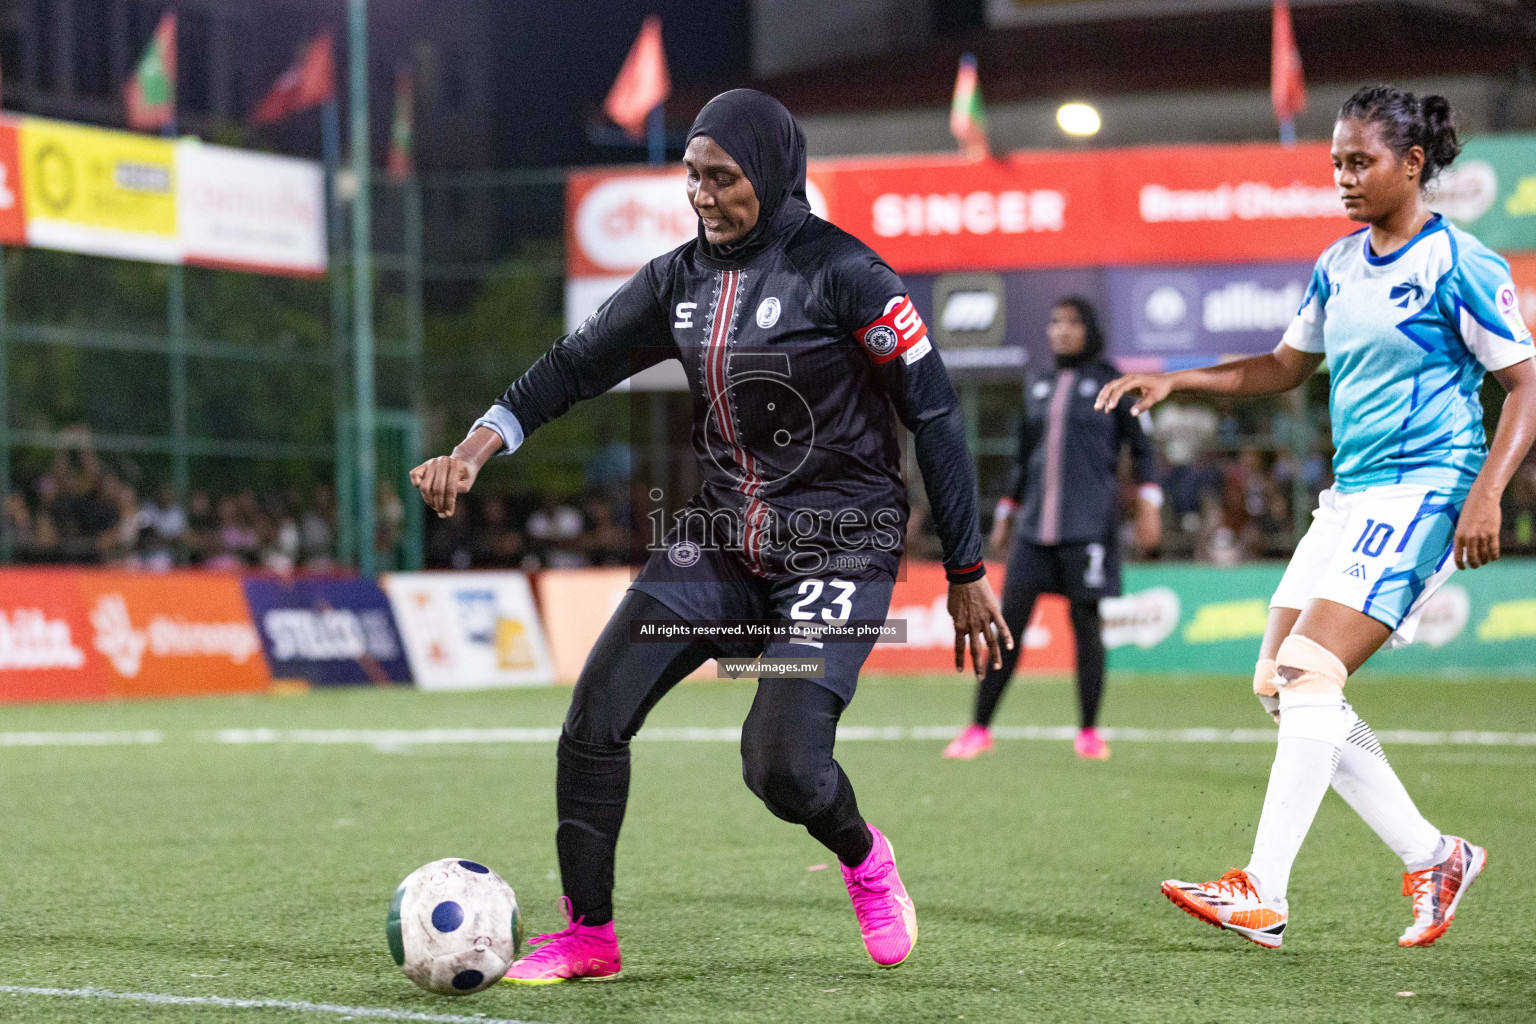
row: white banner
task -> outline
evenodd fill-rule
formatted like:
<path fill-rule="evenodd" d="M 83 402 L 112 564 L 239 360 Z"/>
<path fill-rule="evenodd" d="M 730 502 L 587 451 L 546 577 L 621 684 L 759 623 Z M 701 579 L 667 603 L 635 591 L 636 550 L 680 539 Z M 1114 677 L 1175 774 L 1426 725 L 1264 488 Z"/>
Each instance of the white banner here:
<path fill-rule="evenodd" d="M 211 145 L 187 138 L 177 145 L 177 217 L 185 263 L 282 274 L 324 275 L 327 261 L 323 169 L 314 162 Z"/>
<path fill-rule="evenodd" d="M 555 674 L 527 575 L 516 572 L 386 573 L 382 579 L 418 688 L 436 691 L 553 684 Z"/>

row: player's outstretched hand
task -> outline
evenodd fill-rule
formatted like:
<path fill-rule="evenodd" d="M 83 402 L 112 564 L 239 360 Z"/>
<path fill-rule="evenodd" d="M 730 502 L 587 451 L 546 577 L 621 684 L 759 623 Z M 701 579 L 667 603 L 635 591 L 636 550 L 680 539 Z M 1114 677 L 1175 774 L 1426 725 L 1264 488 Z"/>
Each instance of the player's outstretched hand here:
<path fill-rule="evenodd" d="M 988 667 L 1000 668 L 1002 664 L 1002 649 L 1013 650 L 1014 640 L 1004 620 L 996 597 L 988 581 L 984 578 L 967 583 L 950 583 L 948 597 L 948 610 L 955 626 L 955 665 L 957 671 L 963 670 L 967 646 L 978 680 L 985 675 Z"/>
<path fill-rule="evenodd" d="M 1475 485 L 1467 499 L 1458 520 L 1453 542 L 1455 563 L 1458 569 L 1475 569 L 1498 559 L 1500 555 L 1501 510 L 1498 498 L 1490 498 Z"/>
<path fill-rule="evenodd" d="M 468 460 L 452 455 L 433 457 L 410 471 L 410 482 L 420 490 L 424 502 L 443 518 L 452 516 L 456 508 L 457 497 L 471 489 L 478 472 L 478 467 Z"/>
<path fill-rule="evenodd" d="M 1164 373 L 1131 373 L 1109 382 L 1102 388 L 1095 402 L 1095 409 L 1108 413 L 1113 412 L 1123 397 L 1132 392 L 1139 392 L 1139 396 L 1130 414 L 1139 416 L 1167 397 L 1173 391 L 1172 375 Z"/>

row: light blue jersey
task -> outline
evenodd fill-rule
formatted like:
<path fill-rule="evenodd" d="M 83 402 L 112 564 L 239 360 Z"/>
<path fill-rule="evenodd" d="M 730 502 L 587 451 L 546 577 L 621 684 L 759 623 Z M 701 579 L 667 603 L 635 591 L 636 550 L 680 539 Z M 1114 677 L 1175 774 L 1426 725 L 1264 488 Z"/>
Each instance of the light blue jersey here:
<path fill-rule="evenodd" d="M 1336 491 L 1349 494 L 1370 487 L 1411 483 L 1464 495 L 1487 457 L 1480 389 L 1485 372 L 1505 368 L 1533 356 L 1532 337 L 1521 318 L 1507 263 L 1478 240 L 1435 215 L 1408 244 L 1383 258 L 1372 253 L 1368 227 L 1339 240 L 1320 256 L 1300 309 L 1283 341 L 1302 352 L 1325 353 L 1332 378 L 1330 401 Z"/>

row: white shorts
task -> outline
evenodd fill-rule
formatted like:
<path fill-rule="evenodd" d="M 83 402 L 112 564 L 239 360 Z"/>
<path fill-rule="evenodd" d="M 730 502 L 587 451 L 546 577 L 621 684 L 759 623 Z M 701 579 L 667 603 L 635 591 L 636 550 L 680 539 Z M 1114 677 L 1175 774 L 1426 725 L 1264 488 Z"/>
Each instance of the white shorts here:
<path fill-rule="evenodd" d="M 1393 629 L 1386 646 L 1390 648 L 1411 644 L 1426 602 L 1456 569 L 1451 557 L 1454 532 L 1466 492 L 1399 483 L 1341 495 L 1330 488 L 1321 492 L 1312 525 L 1299 543 L 1269 606 L 1302 610 L 1311 599 L 1326 599 L 1358 610 Z"/>

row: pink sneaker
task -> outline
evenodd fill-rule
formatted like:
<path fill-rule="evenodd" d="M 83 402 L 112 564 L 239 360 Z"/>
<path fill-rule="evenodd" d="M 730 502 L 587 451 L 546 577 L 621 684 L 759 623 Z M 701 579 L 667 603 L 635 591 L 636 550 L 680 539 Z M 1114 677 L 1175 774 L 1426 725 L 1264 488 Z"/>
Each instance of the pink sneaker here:
<path fill-rule="evenodd" d="M 1077 757 L 1084 759 L 1101 760 L 1108 759 L 1111 755 L 1110 749 L 1106 742 L 1100 737 L 1095 727 L 1087 727 L 1080 730 L 1074 742 L 1074 747 Z"/>
<path fill-rule="evenodd" d="M 960 733 L 944 750 L 942 756 L 951 759 L 971 759 L 981 754 L 992 750 L 994 745 L 989 727 L 973 724 Z"/>
<path fill-rule="evenodd" d="M 502 980 L 507 983 L 525 985 L 547 985 L 569 981 L 607 981 L 619 978 L 622 970 L 621 954 L 612 921 L 599 926 L 584 925 L 580 919 L 572 919 L 571 903 L 563 896 L 560 903 L 569 925 L 561 931 L 535 937 L 532 944 L 545 944 L 512 965 Z"/>
<path fill-rule="evenodd" d="M 917 937 L 917 924 L 914 906 L 901 880 L 895 864 L 893 849 L 882 832 L 870 825 L 874 845 L 867 858 L 856 869 L 840 865 L 868 953 L 879 967 L 895 967 L 909 956 Z"/>

